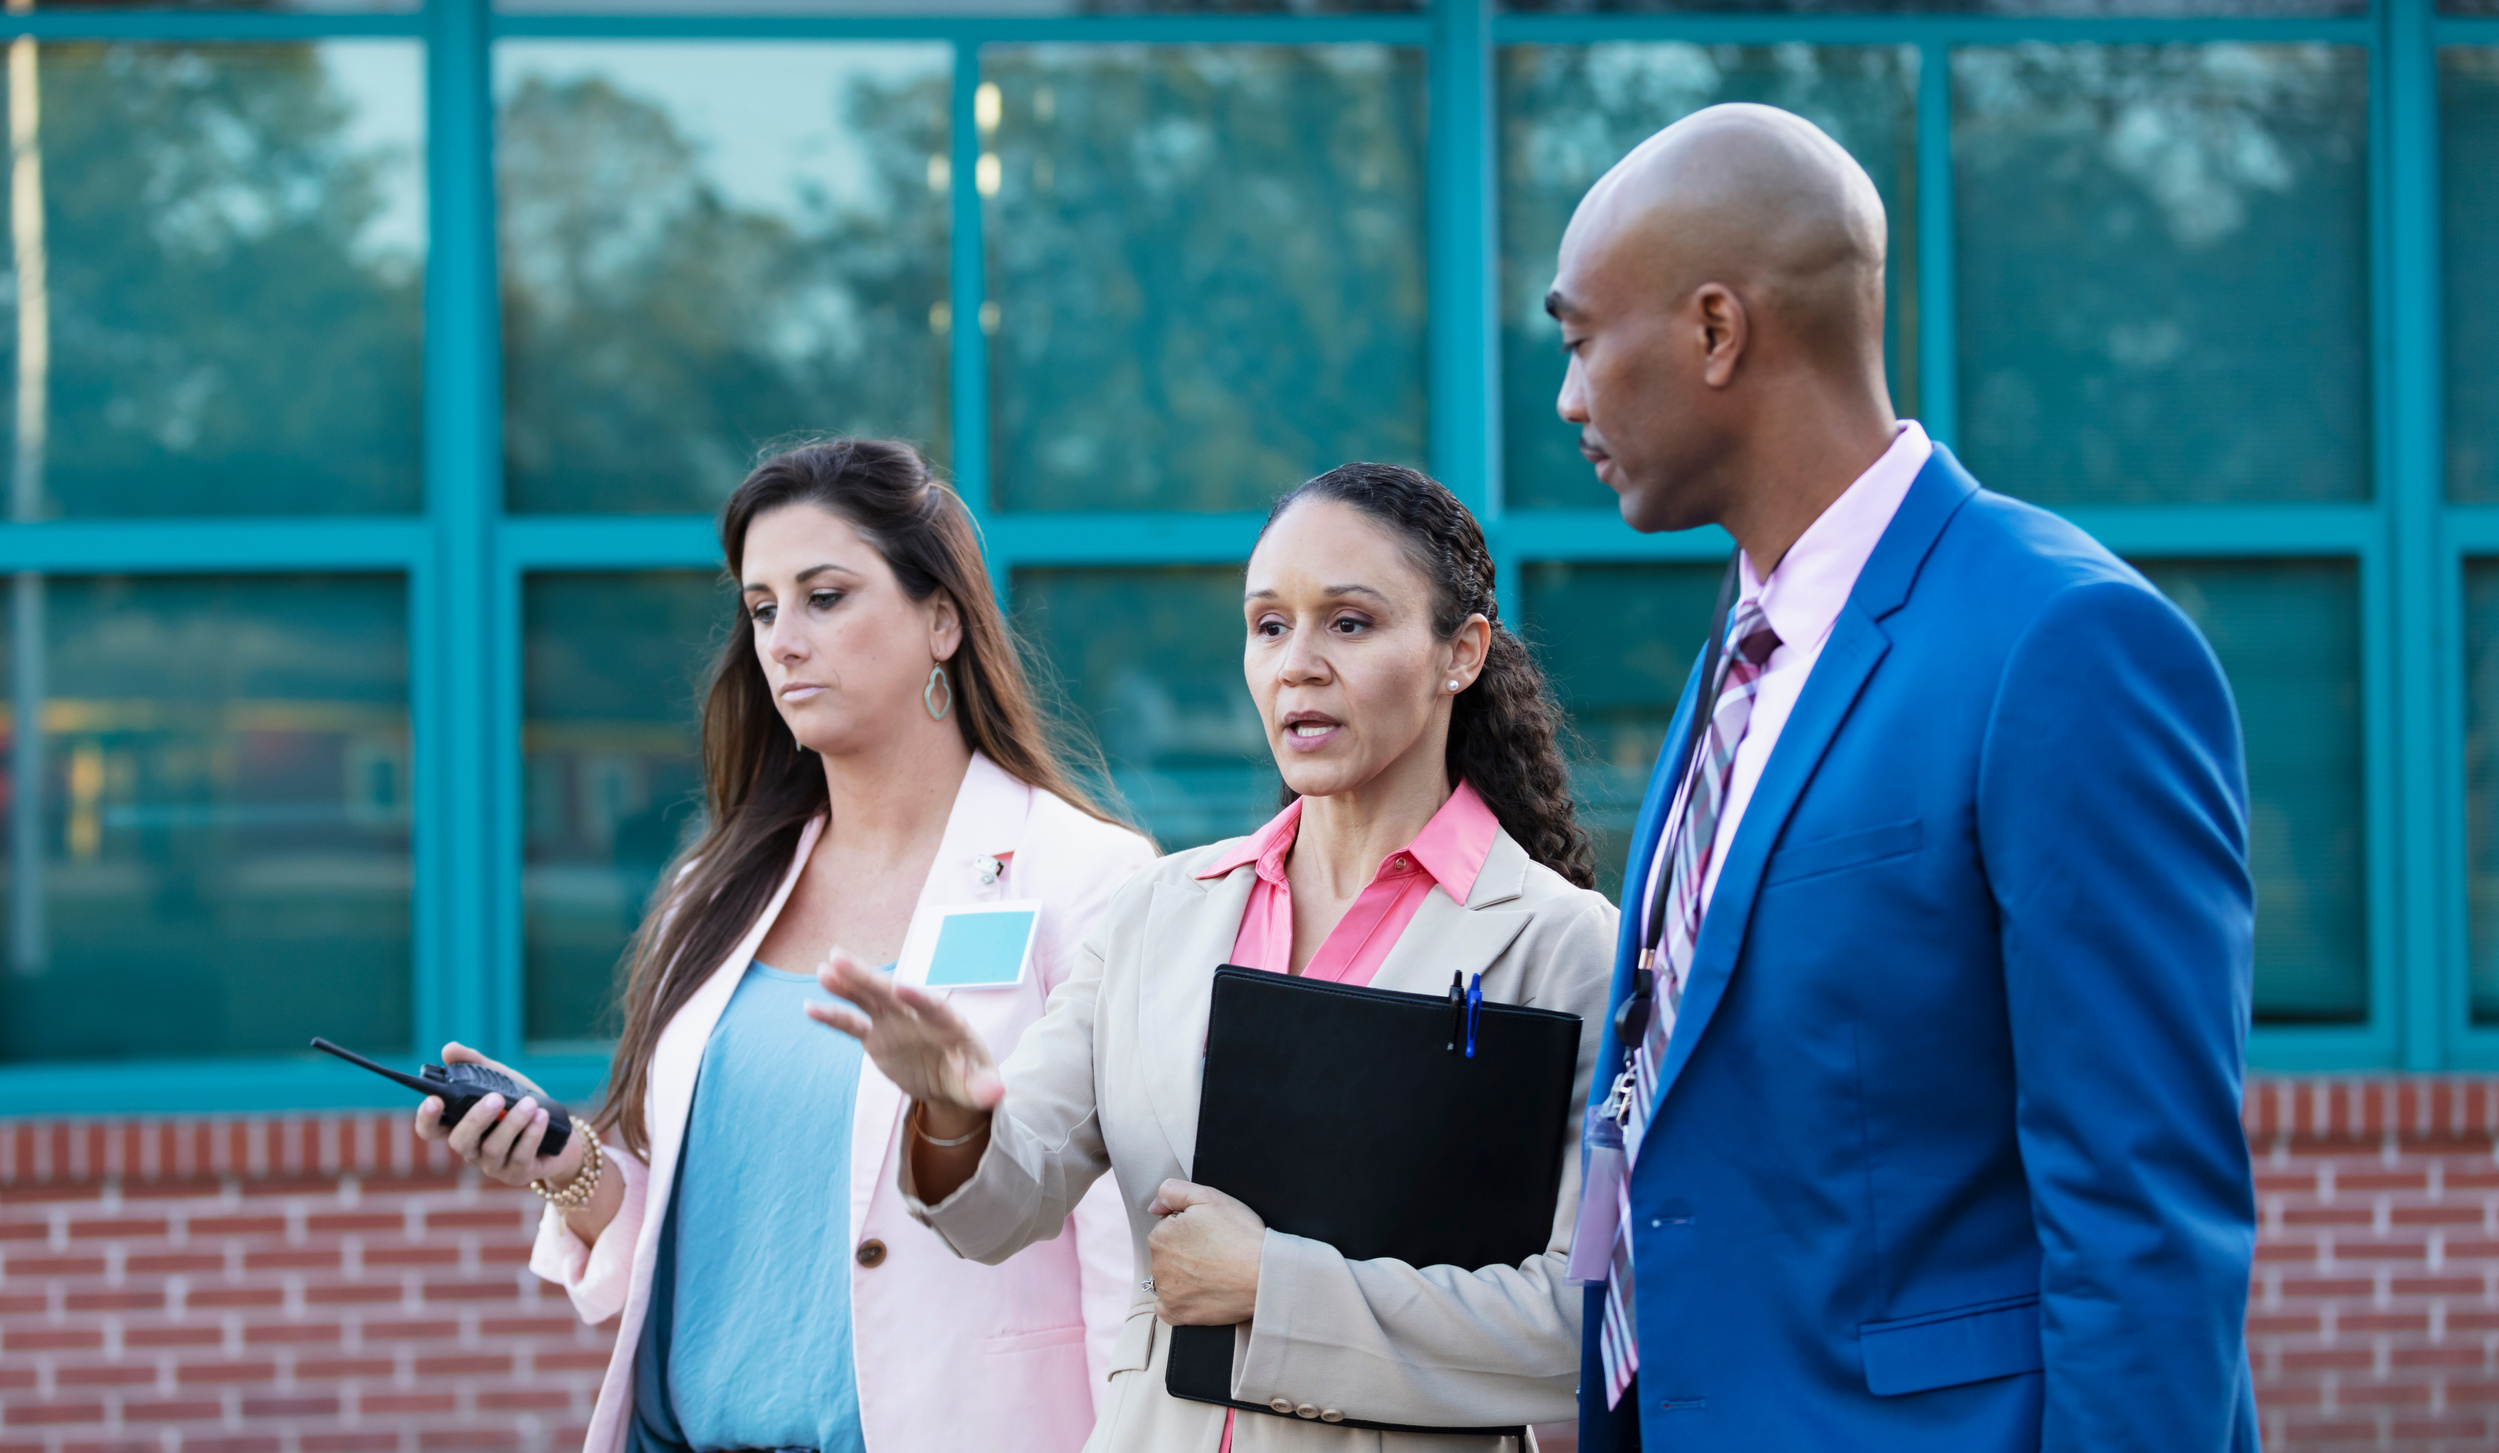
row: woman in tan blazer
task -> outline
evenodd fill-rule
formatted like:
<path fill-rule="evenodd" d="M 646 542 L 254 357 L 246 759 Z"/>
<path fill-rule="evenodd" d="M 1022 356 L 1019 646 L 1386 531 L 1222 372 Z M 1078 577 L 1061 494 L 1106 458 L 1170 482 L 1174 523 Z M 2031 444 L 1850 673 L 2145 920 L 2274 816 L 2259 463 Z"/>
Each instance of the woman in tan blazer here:
<path fill-rule="evenodd" d="M 1521 643 L 1495 623 L 1494 570 L 1477 524 L 1450 492 L 1411 469 L 1353 464 L 1306 483 L 1276 505 L 1247 570 L 1245 672 L 1292 802 L 1258 834 L 1165 858 L 1116 895 L 1091 945 L 1002 1067 L 943 1003 L 836 956 L 822 982 L 860 1012 L 810 1008 L 819 1020 L 862 1038 L 875 1061 L 914 1101 L 902 1173 L 906 1204 L 960 1255 L 991 1263 L 1052 1234 L 1104 1170 L 1113 1173 L 1134 1234 L 1139 1290 L 1114 1354 L 1103 1414 L 1087 1448 L 1112 1453 L 1285 1449 L 1484 1450 L 1514 1446 L 1508 1437 L 1370 1432 L 1343 1421 L 1468 1428 L 1524 1425 L 1574 1416 L 1583 1292 L 1563 1276 L 1578 1187 L 1577 1135 L 1570 1135 L 1548 1250 L 1518 1265 L 1476 1269 L 1347 1259 L 1325 1244 L 1266 1229 L 1251 1206 L 1189 1181 L 1213 969 L 1226 962 L 1416 993 L 1445 993 L 1452 970 L 1482 974 L 1485 998 L 1576 1013 L 1584 1018 L 1573 1119 L 1588 1090 L 1615 942 L 1615 909 L 1592 889 L 1588 841 L 1574 820 L 1548 696 Z M 1235 1325 L 1234 1396 L 1273 1410 L 1262 1414 L 1172 1398 L 1164 1388 L 1171 1325 Z"/>

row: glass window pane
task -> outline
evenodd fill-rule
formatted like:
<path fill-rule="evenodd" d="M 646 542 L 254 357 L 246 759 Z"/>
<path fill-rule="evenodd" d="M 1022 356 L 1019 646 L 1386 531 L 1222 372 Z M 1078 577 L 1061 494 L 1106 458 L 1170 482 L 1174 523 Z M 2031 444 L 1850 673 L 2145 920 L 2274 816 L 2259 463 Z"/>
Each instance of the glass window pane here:
<path fill-rule="evenodd" d="M 2465 564 L 2465 652 L 2469 963 L 2471 972 L 2473 1017 L 2477 1024 L 2499 1023 L 2499 560 L 2476 560 Z"/>
<path fill-rule="evenodd" d="M 1237 566 L 1132 569 L 1025 569 L 1013 573 L 1014 617 L 1043 678 L 1063 694 L 1068 719 L 1082 722 L 1096 737 L 1110 768 L 1113 785 L 1166 853 L 1252 831 L 1279 810 L 1279 778 L 1243 674 L 1242 573 Z"/>
<path fill-rule="evenodd" d="M 2499 271 L 2491 262 L 2499 253 L 2499 47 L 2451 48 L 2441 52 L 2442 92 L 2440 150 L 2444 227 L 2446 398 L 2449 497 L 2460 502 L 2499 502 Z"/>
<path fill-rule="evenodd" d="M 1355 458 L 1421 463 L 1426 444 L 1422 58 L 1417 51 L 1365 45 L 1316 47 L 985 47 L 983 96 L 997 96 L 979 184 L 993 195 L 987 232 L 992 303 L 996 497 L 1002 508 L 1046 510 L 1123 508 L 1256 509 L 1302 478 Z"/>
<path fill-rule="evenodd" d="M 2300 501 L 2366 498 L 2371 476 L 2366 147 L 2367 56 L 2363 48 L 2317 45 L 2105 45 L 2035 43 L 1954 53 L 1961 424 L 1964 457 L 1991 487 L 2050 503 Z"/>
<path fill-rule="evenodd" d="M 1599 889 L 1618 896 L 1634 822 L 1680 694 L 1706 636 L 1724 564 L 1635 565 L 1539 562 L 1527 565 L 1523 578 L 1526 631 L 1571 722 L 1574 786 L 1586 826 L 1597 846 Z"/>
<path fill-rule="evenodd" d="M 32 9 L 58 11 L 139 9 L 150 10 L 264 10 L 339 13 L 411 11 L 419 8 L 420 0 L 27 0 Z"/>
<path fill-rule="evenodd" d="M 39 703 L 40 740 L 10 747 L 41 752 L 42 775 L 30 784 L 10 772 L 7 973 L 0 973 L 0 1059 L 14 1062 L 296 1054 L 314 1033 L 369 1050 L 405 1053 L 411 1034 L 409 818 L 411 814 L 405 589 L 398 579 L 361 577 L 17 577 L 8 593 L 10 700 Z"/>
<path fill-rule="evenodd" d="M 2201 628 L 2231 680 L 2246 746 L 2251 808 L 2251 867 L 2256 886 L 2256 1018 L 2272 1022 L 2353 1022 L 2365 1019 L 2369 1009 L 2358 587 L 2357 569 L 2348 561 L 2187 562 L 2153 561 L 2135 563 Z"/>
<path fill-rule="evenodd" d="M 1504 0 L 1504 7 L 1514 11 L 1571 13 L 1682 12 L 1936 14 L 1981 14 L 2030 17 L 2155 16 L 2305 17 L 2366 14 L 2368 0 Z"/>
<path fill-rule="evenodd" d="M 1722 101 L 1755 101 L 1793 109 L 1826 129 L 1865 166 L 1883 197 L 1890 224 L 1886 352 L 1897 405 L 1905 415 L 1916 413 L 1915 353 L 1892 345 L 1916 335 L 1914 191 L 1917 52 L 1914 47 L 1751 46 L 1618 42 L 1585 46 L 1512 46 L 1498 52 L 1505 501 L 1512 506 L 1614 508 L 1615 498 L 1578 452 L 1576 431 L 1557 417 L 1554 406 L 1564 373 L 1557 327 L 1543 309 L 1563 231 L 1585 190 L 1639 141 L 1683 115 Z"/>
<path fill-rule="evenodd" d="M 10 98 L 12 141 L 34 165 L 19 170 L 9 198 L 9 281 L 0 294 L 0 378 L 13 390 L 0 422 L 11 440 L 10 517 L 412 512 L 421 503 L 420 319 L 425 240 L 422 50 L 412 42 L 332 41 L 274 45 L 99 44 L 18 39 L 12 53 L 36 56 L 34 95 Z M 31 184 L 44 205 L 16 206 Z"/>
<path fill-rule="evenodd" d="M 611 1013 L 620 958 L 660 871 L 698 824 L 703 806 L 698 703 L 713 644 L 733 621 L 735 600 L 718 572 L 653 571 L 530 576 L 523 586 L 525 841 L 525 1037 L 536 1054 L 612 1039 L 617 1026 Z"/>
<path fill-rule="evenodd" d="M 952 50 L 943 44 L 748 44 L 514 41 L 496 47 L 497 156 L 505 360 L 507 501 L 517 511 L 711 511 L 765 449 L 792 436 L 854 432 L 913 438 L 944 456 L 946 432 L 947 119 Z"/>
<path fill-rule="evenodd" d="M 898 0 L 738 0 L 736 14 L 754 16 L 801 15 L 930 16 L 993 16 L 1250 13 L 1321 14 L 1410 11 L 1424 9 L 1423 0 Z M 688 0 L 494 0 L 494 9 L 511 14 L 656 14 L 681 16 L 689 12 Z"/>

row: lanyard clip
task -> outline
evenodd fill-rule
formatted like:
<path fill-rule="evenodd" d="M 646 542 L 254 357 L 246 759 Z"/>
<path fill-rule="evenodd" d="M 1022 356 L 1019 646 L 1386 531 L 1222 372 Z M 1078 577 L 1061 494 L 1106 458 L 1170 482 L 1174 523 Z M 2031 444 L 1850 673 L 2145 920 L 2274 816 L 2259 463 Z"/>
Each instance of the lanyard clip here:
<path fill-rule="evenodd" d="M 1635 1087 L 1635 1070 L 1627 1065 L 1614 1082 L 1598 1111 L 1599 1118 L 1619 1125 L 1626 1123 Z"/>

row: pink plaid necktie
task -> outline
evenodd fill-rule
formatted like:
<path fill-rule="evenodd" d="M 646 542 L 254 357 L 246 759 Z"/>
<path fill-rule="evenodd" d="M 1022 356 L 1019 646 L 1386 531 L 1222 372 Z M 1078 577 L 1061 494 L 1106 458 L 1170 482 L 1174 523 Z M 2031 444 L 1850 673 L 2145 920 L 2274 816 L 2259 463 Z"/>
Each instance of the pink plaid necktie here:
<path fill-rule="evenodd" d="M 1733 645 L 1702 743 L 1678 792 L 1678 808 L 1663 868 L 1670 876 L 1663 911 L 1667 915 L 1657 964 L 1658 1001 L 1631 1059 L 1632 1086 L 1623 1133 L 1625 1166 L 1634 1165 L 1653 1110 L 1658 1080 L 1703 915 L 1702 890 L 1717 844 L 1716 837 L 1737 751 L 1744 737 L 1764 665 L 1779 643 L 1757 601 L 1747 601 L 1728 626 Z M 1616 1214 L 1600 1339 L 1609 1408 L 1618 1404 L 1639 1366 L 1627 1173 L 1618 1180 Z"/>

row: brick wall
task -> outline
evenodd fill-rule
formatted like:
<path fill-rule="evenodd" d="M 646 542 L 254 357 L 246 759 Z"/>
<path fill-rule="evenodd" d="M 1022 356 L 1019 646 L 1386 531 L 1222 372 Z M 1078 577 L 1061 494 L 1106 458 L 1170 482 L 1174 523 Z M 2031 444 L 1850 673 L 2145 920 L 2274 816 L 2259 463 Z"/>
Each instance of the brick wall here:
<path fill-rule="evenodd" d="M 606 1358 L 607 1334 L 580 1326 L 564 1297 L 526 1271 L 537 1198 L 482 1182 L 409 1133 L 405 1114 L 137 1123 L 0 1123 L 0 1453 L 124 1450 L 151 1453 L 334 1453 L 577 1448 Z"/>
<path fill-rule="evenodd" d="M 605 1358 L 606 1333 L 578 1325 L 563 1298 L 525 1270 L 536 1198 L 483 1184 L 407 1134 L 403 1115 L 127 1123 L 0 1123 L 0 1453 L 335 1453 L 576 1447 Z M 2247 1115 L 2264 1227 L 2248 1323 L 2269 1450 L 2499 1451 L 2499 1080 L 2267 1080 L 2252 1086 Z"/>

